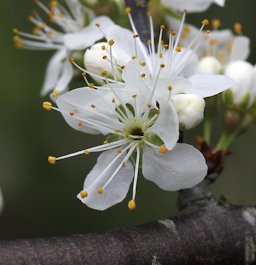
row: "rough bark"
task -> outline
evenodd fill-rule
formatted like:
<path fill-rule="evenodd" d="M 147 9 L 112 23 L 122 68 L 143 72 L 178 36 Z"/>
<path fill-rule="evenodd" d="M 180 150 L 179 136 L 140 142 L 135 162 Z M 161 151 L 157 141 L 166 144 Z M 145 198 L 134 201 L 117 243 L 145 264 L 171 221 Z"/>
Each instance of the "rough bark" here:
<path fill-rule="evenodd" d="M 201 265 L 205 264 L 210 265 L 247 265 L 256 264 L 255 258 L 256 250 L 256 207 L 250 207 L 232 206 L 212 200 L 208 201 L 202 200 L 184 210 L 177 216 L 171 219 L 164 220 L 126 229 L 119 229 L 103 233 L 90 234 L 84 235 L 76 235 L 68 237 L 54 237 L 50 238 L 10 241 L 4 241 L 0 242 L 0 265 L 6 265 L 90 265 L 138 265 L 142 264 L 167 265 Z"/>

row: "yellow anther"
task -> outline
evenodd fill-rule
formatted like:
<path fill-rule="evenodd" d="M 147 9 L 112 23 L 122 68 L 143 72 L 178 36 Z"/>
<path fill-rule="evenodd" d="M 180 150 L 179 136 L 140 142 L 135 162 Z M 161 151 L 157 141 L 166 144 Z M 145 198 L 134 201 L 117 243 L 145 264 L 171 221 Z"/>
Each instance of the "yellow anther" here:
<path fill-rule="evenodd" d="M 122 153 L 122 150 L 117 150 L 117 153 L 120 154 Z"/>
<path fill-rule="evenodd" d="M 102 142 L 104 143 L 102 144 L 106 144 L 110 143 L 106 140 Z"/>
<path fill-rule="evenodd" d="M 170 84 L 168 87 L 169 92 L 170 91 L 174 90 L 173 89 L 173 88 Z"/>
<path fill-rule="evenodd" d="M 205 26 L 209 25 L 209 20 L 208 19 L 204 19 L 202 22 L 203 25 Z"/>
<path fill-rule="evenodd" d="M 152 107 L 152 104 L 147 104 L 147 107 L 150 108 Z"/>
<path fill-rule="evenodd" d="M 75 113 L 73 112 L 69 112 L 70 117 L 71 116 L 74 116 Z"/>
<path fill-rule="evenodd" d="M 107 75 L 107 71 L 105 70 L 101 72 L 101 76 L 106 76 Z"/>
<path fill-rule="evenodd" d="M 135 94 L 131 96 L 133 97 L 131 98 L 136 98 L 138 96 Z"/>
<path fill-rule="evenodd" d="M 104 45 L 102 45 L 101 48 L 102 50 L 106 50 L 106 46 Z"/>
<path fill-rule="evenodd" d="M 115 42 L 114 41 L 113 39 L 112 39 L 108 41 L 108 44 L 111 46 L 113 46 Z"/>
<path fill-rule="evenodd" d="M 56 157 L 50 156 L 48 158 L 48 162 L 51 164 L 55 164 L 56 162 Z"/>
<path fill-rule="evenodd" d="M 163 154 L 167 152 L 168 151 L 166 147 L 164 146 L 166 145 L 161 145 L 159 148 L 159 152 Z"/>
<path fill-rule="evenodd" d="M 175 52 L 181 52 L 182 50 L 183 49 L 179 46 L 178 47 L 177 46 L 175 50 L 177 51 Z"/>
<path fill-rule="evenodd" d="M 217 40 L 215 39 L 211 39 L 210 38 L 209 43 L 211 46 L 216 46 L 217 44 Z"/>
<path fill-rule="evenodd" d="M 159 115 L 160 114 L 160 110 L 158 109 L 154 110 L 157 112 L 155 113 Z"/>
<path fill-rule="evenodd" d="M 43 102 L 43 109 L 48 110 L 46 111 L 50 111 L 52 108 L 52 103 L 45 101 L 47 102 Z"/>
<path fill-rule="evenodd" d="M 160 68 L 164 68 L 165 66 L 165 64 L 160 64 Z"/>
<path fill-rule="evenodd" d="M 89 194 L 85 191 L 81 191 L 80 194 L 81 198 L 83 199 L 87 197 L 88 195 Z"/>
<path fill-rule="evenodd" d="M 140 75 L 142 76 L 141 77 L 143 78 L 147 75 L 144 73 Z"/>
<path fill-rule="evenodd" d="M 94 87 L 94 83 L 89 83 L 89 88 L 93 89 Z"/>
<path fill-rule="evenodd" d="M 100 24 L 98 23 L 96 23 L 95 26 L 99 28 L 100 28 Z"/>
<path fill-rule="evenodd" d="M 220 19 L 218 19 L 216 18 L 212 20 L 212 26 L 214 29 L 218 29 L 220 27 L 221 23 Z"/>
<path fill-rule="evenodd" d="M 131 14 L 132 10 L 130 7 L 126 7 L 124 11 L 125 11 L 125 13 L 129 14 L 130 12 Z"/>
<path fill-rule="evenodd" d="M 70 57 L 69 59 L 71 63 L 74 63 L 75 61 L 74 57 Z"/>
<path fill-rule="evenodd" d="M 86 77 L 87 73 L 86 72 L 82 72 L 81 76 L 82 74 L 82 77 Z"/>
<path fill-rule="evenodd" d="M 112 103 L 115 103 L 116 101 L 116 99 L 114 97 L 112 100 Z"/>
<path fill-rule="evenodd" d="M 162 30 L 166 28 L 165 27 L 164 25 L 160 25 L 160 29 Z"/>
<path fill-rule="evenodd" d="M 147 16 L 152 16 L 152 11 L 148 11 L 147 14 Z"/>
<path fill-rule="evenodd" d="M 107 58 L 107 56 L 105 55 L 101 58 L 104 60 L 108 59 Z"/>
<path fill-rule="evenodd" d="M 176 34 L 175 31 L 171 29 L 170 31 L 169 29 L 169 34 L 173 36 L 177 35 Z"/>
<path fill-rule="evenodd" d="M 135 210 L 136 208 L 136 204 L 135 200 L 131 200 L 128 202 L 128 206 L 129 210 Z"/>
<path fill-rule="evenodd" d="M 127 164 L 126 163 L 124 160 L 122 163 L 122 167 L 124 167 L 125 168 Z"/>
<path fill-rule="evenodd" d="M 80 126 L 80 127 L 84 125 L 84 122 L 80 121 L 78 122 L 78 126 Z"/>
<path fill-rule="evenodd" d="M 126 132 L 125 135 L 126 139 L 127 138 L 129 137 L 129 133 Z"/>
<path fill-rule="evenodd" d="M 138 38 L 140 36 L 138 34 L 134 34 L 133 37 L 134 38 Z"/>
<path fill-rule="evenodd" d="M 165 50 L 166 48 L 167 50 L 168 46 L 167 44 L 163 44 L 162 46 Z"/>
<path fill-rule="evenodd" d="M 151 40 L 147 40 L 147 44 L 150 45 L 151 45 L 152 41 Z"/>
<path fill-rule="evenodd" d="M 132 58 L 133 60 L 137 58 L 137 56 L 133 55 Z"/>
<path fill-rule="evenodd" d="M 144 66 L 142 67 L 146 66 L 146 62 L 141 62 L 141 66 Z"/>
<path fill-rule="evenodd" d="M 18 29 L 17 28 L 13 28 L 13 33 L 18 33 Z"/>
<path fill-rule="evenodd" d="M 234 25 L 234 29 L 235 33 L 240 34 L 241 34 L 242 30 L 242 25 L 239 23 L 235 23 Z"/>
<path fill-rule="evenodd" d="M 119 130 L 114 130 L 114 133 L 117 134 L 119 133 Z"/>
<path fill-rule="evenodd" d="M 28 16 L 28 20 L 31 21 L 33 21 L 34 17 L 33 19 L 33 16 Z"/>
<path fill-rule="evenodd" d="M 97 192 L 99 193 L 97 194 L 103 194 L 103 189 L 101 188 L 99 188 Z"/>
<path fill-rule="evenodd" d="M 121 66 L 121 69 L 124 70 L 125 68 L 125 66 Z"/>
<path fill-rule="evenodd" d="M 89 151 L 88 150 L 84 150 L 84 155 L 89 155 Z"/>
<path fill-rule="evenodd" d="M 91 108 L 94 108 L 92 109 L 96 108 L 96 105 L 95 104 L 91 104 Z"/>
<path fill-rule="evenodd" d="M 60 92 L 58 90 L 54 90 L 52 94 L 54 98 L 57 98 L 59 96 Z"/>

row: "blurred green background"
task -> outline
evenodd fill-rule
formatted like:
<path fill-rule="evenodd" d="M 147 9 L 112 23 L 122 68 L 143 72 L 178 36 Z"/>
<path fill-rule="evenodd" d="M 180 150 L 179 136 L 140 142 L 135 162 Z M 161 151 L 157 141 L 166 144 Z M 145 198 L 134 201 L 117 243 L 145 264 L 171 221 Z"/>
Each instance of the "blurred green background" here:
<path fill-rule="evenodd" d="M 97 143 L 101 143 L 101 139 L 75 131 L 69 127 L 58 113 L 42 111 L 41 104 L 43 100 L 39 96 L 40 87 L 42 83 L 46 64 L 52 52 L 35 52 L 14 49 L 12 38 L 12 28 L 17 27 L 29 32 L 32 27 L 26 18 L 35 7 L 32 1 L 1 0 L 0 16 L 1 20 L 0 27 L 1 88 L 0 92 L 1 108 L 0 145 L 0 183 L 5 199 L 5 209 L 0 218 L 0 239 L 70 234 L 104 230 L 114 227 L 121 227 L 139 224 L 170 216 L 175 213 L 175 193 L 165 192 L 140 177 L 139 181 L 137 201 L 138 206 L 136 211 L 131 212 L 126 208 L 130 196 L 122 203 L 104 212 L 100 212 L 89 209 L 76 198 L 76 194 L 81 190 L 84 178 L 96 161 L 96 156 L 86 157 L 78 157 L 60 162 L 54 166 L 47 164 L 47 155 L 52 154 L 61 155 L 82 149 Z M 227 161 L 226 169 L 221 178 L 212 188 L 216 195 L 224 194 L 232 203 L 251 204 L 256 204 L 256 168 L 254 148 L 256 147 L 256 130 L 254 126 L 250 131 L 238 139 L 232 148 L 233 154 Z M 192 15 L 190 20 L 197 24 L 203 18 L 214 18 L 219 17 L 222 21 L 222 27 L 232 27 L 233 23 L 242 22 L 244 34 L 252 39 L 250 62 L 255 63 L 256 50 L 255 21 L 255 0 L 228 0 L 225 9 L 214 6 L 205 13 Z"/>

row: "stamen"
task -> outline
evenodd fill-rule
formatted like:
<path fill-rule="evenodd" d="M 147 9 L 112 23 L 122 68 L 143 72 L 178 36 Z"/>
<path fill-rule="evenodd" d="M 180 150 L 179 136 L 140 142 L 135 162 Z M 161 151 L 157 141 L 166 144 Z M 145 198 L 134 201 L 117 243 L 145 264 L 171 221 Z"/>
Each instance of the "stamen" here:
<path fill-rule="evenodd" d="M 80 194 L 81 198 L 83 199 L 87 197 L 88 195 L 89 194 L 85 191 L 81 191 Z"/>
<path fill-rule="evenodd" d="M 136 208 L 136 202 L 134 200 L 130 200 L 128 203 L 128 206 L 129 210 L 135 210 Z"/>

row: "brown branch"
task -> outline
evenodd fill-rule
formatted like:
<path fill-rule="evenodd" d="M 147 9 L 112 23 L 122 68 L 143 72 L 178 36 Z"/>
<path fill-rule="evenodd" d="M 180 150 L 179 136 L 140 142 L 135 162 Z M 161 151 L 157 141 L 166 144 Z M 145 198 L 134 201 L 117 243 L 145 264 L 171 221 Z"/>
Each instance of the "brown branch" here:
<path fill-rule="evenodd" d="M 212 201 L 206 203 L 195 205 L 183 211 L 177 216 L 173 218 L 127 229 L 120 229 L 102 233 L 82 235 L 76 235 L 68 237 L 58 237 L 0 242 L 0 264 L 3 265 L 83 265 L 116 265 L 133 265 L 147 264 L 162 265 L 166 264 L 179 265 L 245 265 L 256 264 L 255 258 L 256 250 L 256 208 L 225 205 Z"/>

